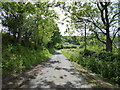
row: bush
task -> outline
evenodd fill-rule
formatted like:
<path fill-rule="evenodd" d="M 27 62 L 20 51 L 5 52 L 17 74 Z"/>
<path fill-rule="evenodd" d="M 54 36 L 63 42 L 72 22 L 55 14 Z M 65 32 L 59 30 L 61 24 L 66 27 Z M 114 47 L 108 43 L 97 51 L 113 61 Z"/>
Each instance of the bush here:
<path fill-rule="evenodd" d="M 85 50 L 79 53 L 85 56 L 90 56 L 94 54 L 96 52 L 89 50 Z"/>
<path fill-rule="evenodd" d="M 19 45 L 14 46 L 12 45 L 7 45 L 9 46 L 5 46 L 7 47 L 3 49 L 3 56 L 2 65 L 3 73 L 6 74 L 11 74 L 18 73 L 25 69 L 29 68 L 33 65 L 37 63 L 46 59 L 51 56 L 51 55 L 48 49 L 44 47 L 40 47 L 40 48 L 36 50 L 32 49 Z"/>
<path fill-rule="evenodd" d="M 63 45 L 61 44 L 56 44 L 55 47 L 57 49 L 63 49 Z"/>
<path fill-rule="evenodd" d="M 95 52 L 90 50 L 82 51 L 81 49 L 79 54 L 78 52 L 74 50 L 74 52 L 69 50 L 65 51 L 66 50 L 62 50 L 63 54 L 65 54 L 65 56 L 69 58 L 69 59 L 78 63 L 90 70 L 95 73 L 98 74 L 102 75 L 103 77 L 109 79 L 107 80 L 113 83 L 117 83 L 116 84 L 120 85 L 120 58 L 118 54 L 111 53 L 103 51 L 101 52 Z"/>
<path fill-rule="evenodd" d="M 103 52 L 94 53 L 93 56 L 100 59 L 101 60 L 107 61 L 120 60 L 120 56 L 119 58 L 118 54 L 114 54 L 110 52 L 101 51 Z"/>

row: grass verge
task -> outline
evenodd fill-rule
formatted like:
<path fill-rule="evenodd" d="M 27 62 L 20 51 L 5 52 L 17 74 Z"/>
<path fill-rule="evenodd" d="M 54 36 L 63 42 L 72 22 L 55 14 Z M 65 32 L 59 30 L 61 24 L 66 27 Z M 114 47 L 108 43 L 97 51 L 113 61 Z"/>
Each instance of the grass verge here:
<path fill-rule="evenodd" d="M 119 82 L 120 78 L 119 76 L 120 72 L 119 74 L 120 67 L 119 56 L 117 55 L 115 55 L 111 53 L 101 52 L 97 53 L 92 51 L 86 50 L 88 51 L 77 50 L 79 49 L 75 50 L 71 49 L 71 50 L 69 49 L 65 50 L 67 49 L 62 49 L 64 50 L 61 50 L 64 55 L 69 59 L 72 61 L 73 61 L 82 66 L 88 70 L 94 73 L 95 73 L 99 76 L 103 77 L 105 81 L 109 82 L 116 86 L 117 87 L 119 86 Z"/>
<path fill-rule="evenodd" d="M 14 74 L 22 72 L 24 69 L 28 69 L 29 68 L 33 65 L 37 63 L 41 62 L 45 60 L 51 56 L 52 56 L 52 54 L 56 51 L 54 50 L 52 51 L 52 49 L 50 49 L 52 52 L 51 54 L 48 49 L 44 47 L 39 47 L 37 50 L 26 47 L 20 45 L 12 46 L 14 45 L 9 45 L 3 49 L 3 53 L 2 66 L 3 74 L 6 75 L 4 74 L 9 74 L 13 75 L 11 74 L 15 75 Z"/>

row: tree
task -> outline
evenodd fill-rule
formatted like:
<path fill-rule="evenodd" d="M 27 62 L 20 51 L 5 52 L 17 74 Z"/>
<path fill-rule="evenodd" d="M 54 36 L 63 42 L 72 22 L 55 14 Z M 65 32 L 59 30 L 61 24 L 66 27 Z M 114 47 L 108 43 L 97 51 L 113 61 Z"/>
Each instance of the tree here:
<path fill-rule="evenodd" d="M 2 10 L 1 8 L 2 14 L 2 25 L 8 28 L 9 34 L 13 34 L 13 35 L 15 39 L 15 41 L 18 41 L 16 42 L 21 43 L 22 38 L 21 37 L 23 36 L 24 32 L 24 27 L 25 29 L 24 25 L 28 22 L 25 21 L 28 14 L 31 14 L 29 13 L 33 10 L 30 8 L 30 4 L 32 7 L 32 4 L 28 3 L 27 4 L 23 2 L 2 2 Z"/>
<path fill-rule="evenodd" d="M 4 3 L 3 1 L 2 6 L 2 25 L 8 28 L 8 30 L 6 30 L 9 34 L 14 36 L 15 40 L 15 42 L 17 41 L 18 43 L 26 46 L 28 43 L 29 42 L 34 43 L 35 48 L 37 49 L 37 47 L 42 46 L 47 46 L 48 42 L 51 42 L 49 41 L 54 40 L 60 38 L 60 36 L 59 29 L 54 20 L 57 19 L 57 15 L 54 10 L 50 10 L 49 7 L 52 7 L 52 4 L 48 2 L 37 2 L 33 4 L 29 2 L 10 2 Z M 53 41 L 54 43 L 54 44 L 59 42 L 59 39 L 57 42 Z M 57 36 L 59 37 L 56 37 Z"/>
<path fill-rule="evenodd" d="M 72 20 L 73 18 L 76 22 L 80 22 L 81 20 L 81 19 L 85 21 L 91 22 L 91 24 L 93 24 L 95 28 L 93 30 L 91 27 L 91 31 L 93 31 L 95 33 L 96 37 L 98 40 L 106 45 L 106 51 L 108 51 L 112 52 L 112 45 L 114 38 L 115 40 L 116 34 L 117 34 L 119 30 L 118 30 L 116 22 L 117 24 L 118 22 L 118 17 L 117 17 L 120 13 L 118 11 L 116 6 L 114 6 L 120 4 L 118 3 L 105 2 L 91 3 L 93 4 L 89 3 L 84 3 L 76 2 L 73 4 L 73 8 L 70 10 L 74 10 L 70 13 L 72 13 Z M 99 36 L 98 32 L 102 32 L 102 35 L 103 33 L 106 37 L 106 40 L 101 40 L 99 37 Z M 111 37 L 110 33 L 111 31 L 113 32 L 112 37 Z M 77 3 L 81 3 L 79 5 L 79 7 Z M 85 17 L 87 18 L 84 18 Z M 111 30 L 112 29 L 114 30 Z"/>
<path fill-rule="evenodd" d="M 58 29 L 57 24 L 54 29 L 56 31 L 53 32 L 53 36 L 52 36 L 50 41 L 48 42 L 47 46 L 49 47 L 53 47 L 57 44 L 62 42 L 62 36 L 60 35 L 59 28 Z"/>

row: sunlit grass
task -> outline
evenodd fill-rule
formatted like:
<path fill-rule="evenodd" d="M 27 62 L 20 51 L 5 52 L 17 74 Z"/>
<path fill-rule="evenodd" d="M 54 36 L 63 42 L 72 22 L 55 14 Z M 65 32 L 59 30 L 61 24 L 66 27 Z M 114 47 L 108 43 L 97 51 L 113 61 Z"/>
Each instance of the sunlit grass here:
<path fill-rule="evenodd" d="M 73 61 L 81 65 L 89 70 L 90 70 L 95 73 L 100 75 L 105 78 L 107 78 L 108 81 L 112 83 L 120 85 L 120 75 L 119 77 L 120 73 L 120 58 L 118 54 L 114 53 L 110 53 L 103 51 L 105 52 L 101 51 L 97 51 L 97 49 L 95 53 L 94 51 L 96 50 L 90 51 L 92 50 L 88 50 L 84 52 L 83 48 L 82 50 L 75 49 L 77 50 L 73 49 L 63 49 L 61 50 L 64 55 L 69 59 L 72 61 Z"/>

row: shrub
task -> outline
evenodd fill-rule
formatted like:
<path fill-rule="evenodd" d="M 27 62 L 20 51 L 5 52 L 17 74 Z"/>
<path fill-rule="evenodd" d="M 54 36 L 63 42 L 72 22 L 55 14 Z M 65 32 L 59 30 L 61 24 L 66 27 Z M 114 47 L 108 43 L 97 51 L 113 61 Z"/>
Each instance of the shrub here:
<path fill-rule="evenodd" d="M 61 44 L 56 44 L 55 47 L 57 49 L 63 49 L 63 45 Z"/>
<path fill-rule="evenodd" d="M 40 47 L 36 50 L 32 49 L 19 45 L 14 46 L 12 45 L 7 45 L 9 46 L 5 46 L 7 47 L 3 49 L 3 54 L 2 65 L 3 73 L 6 74 L 11 74 L 18 73 L 27 68 L 29 68 L 33 65 L 37 63 L 46 59 L 51 56 L 51 55 L 48 49 L 44 47 Z"/>
<path fill-rule="evenodd" d="M 85 50 L 82 52 L 79 53 L 85 56 L 90 56 L 96 52 L 89 50 Z"/>
<path fill-rule="evenodd" d="M 118 54 L 111 53 L 103 51 L 101 52 L 95 52 L 90 50 L 82 51 L 81 49 L 79 54 L 78 52 L 74 50 L 74 52 L 69 50 L 67 50 L 67 52 L 64 50 L 61 51 L 65 53 L 62 53 L 66 55 L 66 57 L 67 57 L 71 60 L 76 62 L 80 64 L 93 72 L 94 72 L 103 76 L 103 77 L 109 79 L 107 80 L 113 83 L 119 84 L 120 86 L 120 58 Z M 71 53 L 68 52 L 73 52 Z"/>

